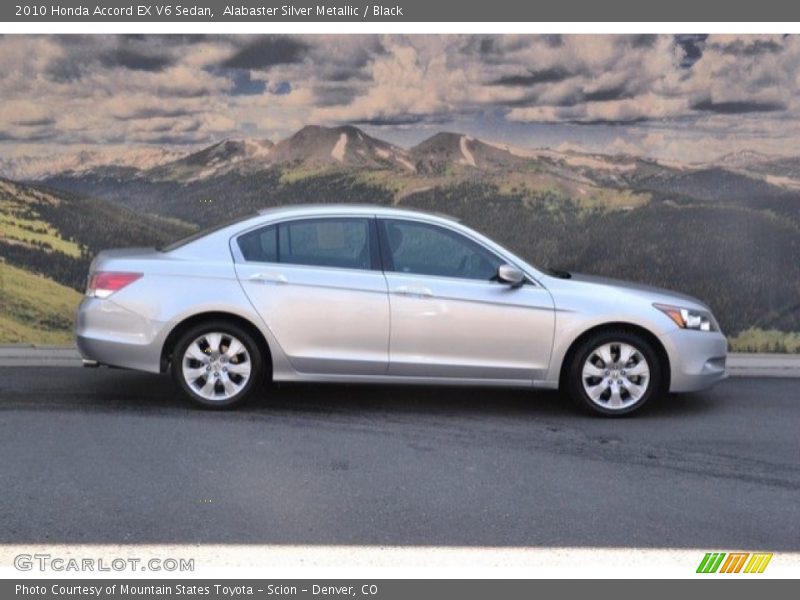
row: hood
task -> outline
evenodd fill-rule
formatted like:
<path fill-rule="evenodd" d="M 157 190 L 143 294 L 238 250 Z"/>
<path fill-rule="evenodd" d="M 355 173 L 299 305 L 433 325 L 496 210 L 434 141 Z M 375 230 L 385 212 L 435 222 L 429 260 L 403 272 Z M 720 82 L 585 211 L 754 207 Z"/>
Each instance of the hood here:
<path fill-rule="evenodd" d="M 695 297 L 668 289 L 612 278 L 576 273 L 571 273 L 571 277 L 567 279 L 561 279 L 558 283 L 568 284 L 572 282 L 586 285 L 610 288 L 616 291 L 625 291 L 634 293 L 638 295 L 650 295 L 653 302 L 673 303 L 694 305 L 710 311 L 709 307 L 703 302 Z"/>

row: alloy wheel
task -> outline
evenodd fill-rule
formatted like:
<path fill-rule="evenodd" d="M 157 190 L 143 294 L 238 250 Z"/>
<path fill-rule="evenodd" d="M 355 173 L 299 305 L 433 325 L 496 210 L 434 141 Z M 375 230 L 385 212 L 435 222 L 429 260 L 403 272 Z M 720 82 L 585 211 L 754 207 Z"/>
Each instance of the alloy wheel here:
<path fill-rule="evenodd" d="M 624 410 L 638 403 L 646 393 L 650 384 L 650 366 L 641 351 L 631 344 L 622 342 L 612 342 L 602 344 L 589 353 L 582 368 L 581 381 L 584 390 L 589 399 L 598 406 L 611 411 Z"/>
<path fill-rule="evenodd" d="M 182 358 L 182 374 L 185 382 L 194 393 L 206 400 L 214 402 L 228 400 L 244 390 L 251 376 L 252 362 L 249 352 L 243 343 L 228 332 L 209 332 L 201 335 L 188 345 Z"/>

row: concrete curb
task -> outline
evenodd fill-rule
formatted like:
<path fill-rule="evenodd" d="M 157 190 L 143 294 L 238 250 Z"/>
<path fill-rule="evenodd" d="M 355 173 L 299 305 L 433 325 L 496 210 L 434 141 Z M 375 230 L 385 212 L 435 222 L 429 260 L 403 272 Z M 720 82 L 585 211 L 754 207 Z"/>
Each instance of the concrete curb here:
<path fill-rule="evenodd" d="M 76 348 L 71 346 L 43 346 L 21 345 L 0 345 L 0 367 L 13 367 L 17 366 L 30 367 L 82 367 L 82 359 Z"/>
<path fill-rule="evenodd" d="M 776 354 L 766 353 L 762 354 L 752 353 L 730 353 L 726 365 L 730 376 L 753 377 L 800 377 L 800 355 L 794 354 Z"/>
<path fill-rule="evenodd" d="M 800 378 L 800 354 L 732 353 L 728 355 L 727 366 L 730 377 L 763 377 Z M 82 367 L 81 357 L 74 347 L 61 346 L 0 345 L 0 367 Z"/>

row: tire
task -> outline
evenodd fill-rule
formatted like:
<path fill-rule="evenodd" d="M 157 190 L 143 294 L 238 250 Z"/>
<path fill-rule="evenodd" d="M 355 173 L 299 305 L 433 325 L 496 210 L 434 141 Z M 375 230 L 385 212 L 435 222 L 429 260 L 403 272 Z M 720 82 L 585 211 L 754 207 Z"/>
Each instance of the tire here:
<path fill-rule="evenodd" d="M 573 354 L 566 375 L 566 388 L 572 399 L 582 408 L 596 415 L 615 417 L 629 415 L 639 410 L 655 397 L 661 396 L 664 391 L 664 365 L 650 342 L 641 334 L 625 330 L 599 332 L 582 341 Z"/>
<path fill-rule="evenodd" d="M 197 405 L 211 409 L 229 409 L 239 406 L 249 399 L 262 382 L 265 369 L 261 350 L 251 334 L 236 324 L 225 321 L 210 321 L 190 328 L 178 340 L 174 347 L 171 364 L 172 377 L 187 397 Z"/>

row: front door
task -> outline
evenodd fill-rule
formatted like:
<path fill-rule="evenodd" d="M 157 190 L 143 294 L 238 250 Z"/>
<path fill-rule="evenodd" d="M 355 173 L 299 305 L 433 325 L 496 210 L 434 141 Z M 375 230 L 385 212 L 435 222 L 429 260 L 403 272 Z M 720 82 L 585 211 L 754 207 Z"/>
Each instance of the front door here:
<path fill-rule="evenodd" d="M 548 367 L 554 332 L 554 307 L 548 291 L 532 281 L 516 288 L 497 281 L 497 269 L 505 261 L 478 242 L 454 230 L 435 224 L 403 219 L 379 219 L 380 230 L 391 312 L 389 374 L 399 376 L 501 380 L 531 380 L 543 377 Z"/>

